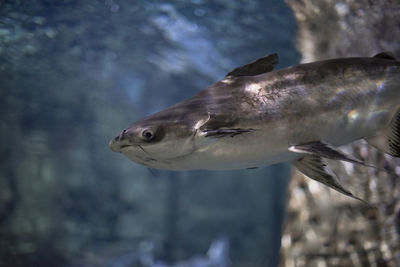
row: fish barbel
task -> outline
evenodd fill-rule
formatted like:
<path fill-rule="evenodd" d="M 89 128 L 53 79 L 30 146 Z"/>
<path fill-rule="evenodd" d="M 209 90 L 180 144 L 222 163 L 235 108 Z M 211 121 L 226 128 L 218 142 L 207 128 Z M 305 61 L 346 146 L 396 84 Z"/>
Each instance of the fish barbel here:
<path fill-rule="evenodd" d="M 297 169 L 307 176 L 325 184 L 342 193 L 356 198 L 351 192 L 342 186 L 337 178 L 324 163 L 324 159 L 332 159 L 367 165 L 362 161 L 342 152 L 337 147 L 362 139 L 384 152 L 396 157 L 400 157 L 400 64 L 391 53 L 385 52 L 369 58 L 341 58 L 303 64 L 279 70 L 272 70 L 278 62 L 277 54 L 273 54 L 246 65 L 236 68 L 219 81 L 192 97 L 131 125 L 110 141 L 110 146 L 113 151 L 121 153 L 133 161 L 152 168 L 175 170 L 205 169 L 218 170 L 253 168 L 281 162 L 292 162 Z"/>

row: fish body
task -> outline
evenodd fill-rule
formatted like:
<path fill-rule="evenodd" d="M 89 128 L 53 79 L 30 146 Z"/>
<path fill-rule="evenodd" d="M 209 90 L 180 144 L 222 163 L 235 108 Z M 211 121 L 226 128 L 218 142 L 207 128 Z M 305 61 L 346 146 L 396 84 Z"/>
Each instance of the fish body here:
<path fill-rule="evenodd" d="M 174 170 L 204 169 L 215 170 L 253 168 L 281 162 L 293 162 L 295 166 L 309 177 L 321 181 L 321 175 L 328 173 L 321 159 L 330 158 L 359 163 L 363 162 L 342 153 L 337 147 L 363 138 L 385 152 L 395 156 L 400 154 L 399 138 L 400 134 L 400 63 L 391 54 L 383 53 L 371 58 L 342 58 L 303 64 L 279 70 L 271 71 L 278 60 L 275 54 L 235 69 L 222 80 L 210 86 L 193 97 L 135 123 L 123 131 L 109 143 L 113 151 L 120 152 L 132 160 L 150 167 Z M 322 168 L 318 173 L 309 171 L 316 166 Z M 324 182 L 333 188 L 332 181 Z"/>

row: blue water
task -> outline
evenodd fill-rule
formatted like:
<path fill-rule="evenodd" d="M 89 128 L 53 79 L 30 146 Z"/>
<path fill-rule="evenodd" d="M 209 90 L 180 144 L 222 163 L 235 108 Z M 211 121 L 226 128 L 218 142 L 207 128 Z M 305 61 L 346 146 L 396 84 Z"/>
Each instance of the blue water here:
<path fill-rule="evenodd" d="M 93 1 L 38 1 L 7 1 L 0 4 L 0 201 L 0 266 L 165 266 L 184 261 L 187 266 L 209 266 L 213 264 L 239 266 L 274 266 L 278 263 L 281 227 L 284 214 L 286 187 L 290 173 L 287 166 L 279 165 L 253 170 L 223 172 L 197 171 L 180 173 L 148 170 L 111 151 L 107 142 L 122 129 L 142 117 L 193 95 L 219 79 L 234 68 L 276 51 L 280 58 L 279 67 L 295 64 L 300 60 L 294 46 L 296 26 L 291 10 L 281 1 L 203 1 L 139 1 L 117 0 Z"/>

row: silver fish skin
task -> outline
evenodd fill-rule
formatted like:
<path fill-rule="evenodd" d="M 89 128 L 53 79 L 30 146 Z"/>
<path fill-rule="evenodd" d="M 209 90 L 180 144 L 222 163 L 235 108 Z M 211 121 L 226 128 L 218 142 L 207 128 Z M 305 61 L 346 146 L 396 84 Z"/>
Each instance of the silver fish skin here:
<path fill-rule="evenodd" d="M 328 172 L 320 159 L 328 158 L 348 161 L 363 164 L 363 162 L 341 152 L 337 147 L 363 138 L 385 152 L 399 157 L 400 145 L 400 63 L 389 53 L 381 53 L 374 57 L 358 58 L 341 58 L 303 64 L 279 70 L 271 70 L 278 61 L 274 54 L 238 68 L 229 73 L 225 78 L 186 100 L 131 125 L 110 141 L 110 146 L 113 151 L 120 152 L 132 160 L 148 167 L 173 170 L 185 170 L 198 169 L 219 170 L 253 168 L 281 162 L 293 162 L 297 168 L 311 178 L 321 181 Z M 329 173 L 327 184 L 333 188 Z"/>

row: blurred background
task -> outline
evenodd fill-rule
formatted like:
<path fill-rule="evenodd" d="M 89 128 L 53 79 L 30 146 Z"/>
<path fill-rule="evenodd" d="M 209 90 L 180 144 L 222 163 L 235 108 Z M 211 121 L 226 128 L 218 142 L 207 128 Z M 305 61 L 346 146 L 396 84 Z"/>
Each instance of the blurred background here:
<path fill-rule="evenodd" d="M 276 51 L 280 59 L 279 68 L 298 63 L 301 57 L 294 48 L 296 25 L 291 9 L 282 1 L 270 0 L 235 1 L 227 0 L 156 1 L 102 0 L 91 1 L 59 0 L 2 1 L 0 7 L 0 266 L 277 266 L 287 187 L 290 171 L 287 165 L 276 165 L 255 170 L 170 172 L 147 169 L 108 149 L 108 141 L 125 127 L 144 116 L 165 108 L 196 93 L 219 79 L 234 68 Z"/>

